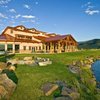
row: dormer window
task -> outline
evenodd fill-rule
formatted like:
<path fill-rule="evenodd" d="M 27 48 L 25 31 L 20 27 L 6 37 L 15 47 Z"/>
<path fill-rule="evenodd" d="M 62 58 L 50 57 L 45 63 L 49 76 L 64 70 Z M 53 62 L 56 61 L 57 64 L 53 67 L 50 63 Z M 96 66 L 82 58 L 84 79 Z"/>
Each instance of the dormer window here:
<path fill-rule="evenodd" d="M 13 30 L 11 28 L 11 34 L 13 34 Z"/>

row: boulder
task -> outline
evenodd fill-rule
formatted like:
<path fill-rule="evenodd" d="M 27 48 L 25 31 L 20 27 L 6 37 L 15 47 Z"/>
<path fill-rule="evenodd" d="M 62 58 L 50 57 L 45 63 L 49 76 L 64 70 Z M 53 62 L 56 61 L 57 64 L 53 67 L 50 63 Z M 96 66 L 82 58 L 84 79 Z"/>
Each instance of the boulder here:
<path fill-rule="evenodd" d="M 12 80 L 8 78 L 6 74 L 1 74 L 0 77 L 0 83 L 7 91 L 10 97 L 10 94 L 11 96 L 14 91 L 16 87 L 16 85 Z"/>
<path fill-rule="evenodd" d="M 13 65 L 18 63 L 18 59 L 11 59 L 7 61 L 7 63 L 11 63 Z"/>
<path fill-rule="evenodd" d="M 13 64 L 11 62 L 7 62 L 7 66 L 11 66 Z"/>
<path fill-rule="evenodd" d="M 73 73 L 80 73 L 81 71 L 80 67 L 75 66 L 71 65 L 67 66 L 69 67 L 69 70 Z"/>
<path fill-rule="evenodd" d="M 61 95 L 66 96 L 71 93 L 73 92 L 70 88 L 66 87 L 62 87 L 61 94 Z"/>
<path fill-rule="evenodd" d="M 5 88 L 1 85 L 0 86 L 0 100 L 8 100 L 8 93 Z"/>
<path fill-rule="evenodd" d="M 46 65 L 47 63 L 48 65 L 53 63 L 51 62 L 53 61 L 46 61 Z"/>
<path fill-rule="evenodd" d="M 77 92 L 73 92 L 68 95 L 73 99 L 71 100 L 79 100 L 80 96 L 81 95 Z"/>
<path fill-rule="evenodd" d="M 16 70 L 16 67 L 12 65 L 9 67 L 9 70 L 14 71 Z"/>
<path fill-rule="evenodd" d="M 7 68 L 7 64 L 3 62 L 0 62 L 0 69 L 1 71 L 6 68 Z"/>
<path fill-rule="evenodd" d="M 47 83 L 43 85 L 42 89 L 45 95 L 48 96 L 52 94 L 56 89 L 58 89 L 59 86 L 55 84 L 49 83 Z"/>
<path fill-rule="evenodd" d="M 12 80 L 15 84 L 18 84 L 18 79 L 14 71 L 7 69 L 6 69 L 2 71 L 2 74 L 6 74 L 8 78 Z"/>
<path fill-rule="evenodd" d="M 58 81 L 55 82 L 55 84 L 56 84 L 60 87 L 67 87 L 67 84 L 63 81 L 58 80 Z"/>
<path fill-rule="evenodd" d="M 24 57 L 24 59 L 22 60 L 28 61 L 34 59 L 31 57 Z"/>
<path fill-rule="evenodd" d="M 54 100 L 71 100 L 73 99 L 68 96 L 64 97 L 63 96 L 61 97 L 54 98 Z"/>
<path fill-rule="evenodd" d="M 47 66 L 47 63 L 43 62 L 38 62 L 38 65 L 41 66 Z"/>
<path fill-rule="evenodd" d="M 33 60 L 27 60 L 23 62 L 25 63 L 24 64 L 30 65 L 35 63 L 35 61 Z"/>
<path fill-rule="evenodd" d="M 85 69 L 90 69 L 91 68 L 91 64 L 86 64 L 82 67 Z"/>
<path fill-rule="evenodd" d="M 52 61 L 41 61 L 43 62 L 38 62 L 38 65 L 41 66 L 46 66 L 52 64 Z"/>
<path fill-rule="evenodd" d="M 76 65 L 74 65 L 79 67 L 83 65 L 82 64 L 81 61 L 76 61 Z"/>
<path fill-rule="evenodd" d="M 18 64 L 22 64 L 22 65 L 26 63 L 22 60 L 18 60 Z"/>
<path fill-rule="evenodd" d="M 91 64 L 95 61 L 94 60 L 93 58 L 90 58 L 88 59 Z"/>

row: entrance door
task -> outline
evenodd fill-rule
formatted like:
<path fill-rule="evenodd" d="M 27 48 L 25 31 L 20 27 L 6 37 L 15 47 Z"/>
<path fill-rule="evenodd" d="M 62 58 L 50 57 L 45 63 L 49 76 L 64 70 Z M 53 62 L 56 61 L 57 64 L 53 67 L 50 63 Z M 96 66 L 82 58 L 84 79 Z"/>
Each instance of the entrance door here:
<path fill-rule="evenodd" d="M 19 44 L 15 44 L 15 53 L 19 53 Z"/>
<path fill-rule="evenodd" d="M 35 47 L 32 47 L 32 52 L 35 52 Z"/>

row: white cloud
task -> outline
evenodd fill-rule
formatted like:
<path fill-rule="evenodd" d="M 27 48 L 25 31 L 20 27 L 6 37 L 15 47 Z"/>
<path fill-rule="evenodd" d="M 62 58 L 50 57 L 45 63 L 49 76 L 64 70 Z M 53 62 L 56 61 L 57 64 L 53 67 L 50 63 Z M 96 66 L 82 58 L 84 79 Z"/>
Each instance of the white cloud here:
<path fill-rule="evenodd" d="M 14 9 L 9 9 L 9 12 L 14 13 L 16 13 L 16 10 Z"/>
<path fill-rule="evenodd" d="M 0 4 L 6 4 L 10 2 L 12 0 L 0 0 Z"/>
<path fill-rule="evenodd" d="M 1 7 L 5 8 L 9 7 L 7 5 L 2 5 Z"/>
<path fill-rule="evenodd" d="M 82 8 L 85 7 L 89 6 L 91 3 L 92 2 L 87 2 L 86 4 L 82 5 Z"/>
<path fill-rule="evenodd" d="M 15 16 L 16 19 L 22 16 L 19 14 Z"/>
<path fill-rule="evenodd" d="M 92 2 L 87 2 L 87 5 L 90 5 L 91 3 Z"/>
<path fill-rule="evenodd" d="M 100 13 L 100 11 L 98 10 L 94 10 L 86 9 L 85 13 L 89 15 L 92 15 Z"/>
<path fill-rule="evenodd" d="M 36 5 L 38 5 L 38 2 L 35 2 Z"/>
<path fill-rule="evenodd" d="M 99 14 L 100 11 L 97 9 L 96 10 L 94 4 L 93 6 L 91 2 L 87 2 L 86 4 L 81 7 L 84 7 L 85 9 L 85 13 L 89 15 Z"/>
<path fill-rule="evenodd" d="M 3 18 L 7 19 L 8 17 L 1 13 L 0 12 L 0 17 Z"/>
<path fill-rule="evenodd" d="M 35 16 L 29 15 L 23 15 L 22 17 L 27 19 L 31 19 L 36 17 Z"/>
<path fill-rule="evenodd" d="M 30 6 L 26 4 L 24 6 L 25 8 L 30 9 Z"/>
<path fill-rule="evenodd" d="M 35 20 L 24 20 L 20 22 L 24 23 L 28 23 L 26 22 L 30 23 L 28 22 L 35 23 Z"/>

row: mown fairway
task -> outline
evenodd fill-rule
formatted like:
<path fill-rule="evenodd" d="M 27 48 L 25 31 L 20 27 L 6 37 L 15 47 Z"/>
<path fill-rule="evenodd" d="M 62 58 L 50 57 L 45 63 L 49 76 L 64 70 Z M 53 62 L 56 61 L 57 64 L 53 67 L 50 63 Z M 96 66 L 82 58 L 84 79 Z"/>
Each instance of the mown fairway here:
<path fill-rule="evenodd" d="M 11 98 L 11 100 L 52 100 L 52 95 L 48 97 L 45 97 L 43 94 L 41 90 L 41 86 L 45 83 L 48 82 L 52 82 L 58 80 L 66 81 L 67 84 L 71 86 L 73 86 L 76 79 L 77 79 L 77 75 L 72 74 L 67 68 L 66 65 L 72 62 L 73 61 L 79 60 L 83 59 L 88 56 L 99 56 L 100 54 L 100 50 L 94 50 L 90 51 L 84 51 L 72 53 L 53 54 L 17 54 L 13 57 L 16 58 L 16 57 L 20 58 L 23 58 L 25 56 L 32 56 L 39 57 L 50 58 L 53 62 L 53 64 L 48 66 L 42 67 L 37 67 L 39 66 L 33 67 L 32 67 L 24 65 L 18 65 L 16 72 L 17 75 L 19 80 L 18 85 L 16 90 Z M 91 95 L 86 95 L 84 91 L 83 93 L 83 97 L 87 99 L 81 99 L 84 100 L 93 100 L 87 98 L 92 98 Z M 1 56 L 0 60 L 4 61 L 2 60 L 4 60 Z M 93 92 L 89 93 L 92 94 L 92 93 Z"/>

